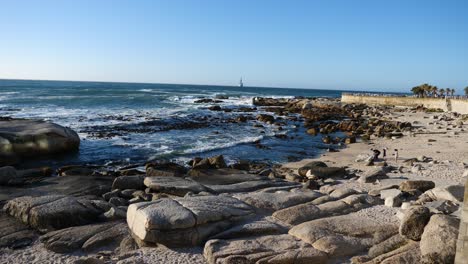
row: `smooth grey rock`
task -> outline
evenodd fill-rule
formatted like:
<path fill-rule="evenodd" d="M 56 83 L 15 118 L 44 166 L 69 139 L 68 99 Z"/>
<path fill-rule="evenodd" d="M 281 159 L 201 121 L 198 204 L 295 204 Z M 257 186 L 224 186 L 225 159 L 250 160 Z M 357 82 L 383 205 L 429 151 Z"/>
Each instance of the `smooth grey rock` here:
<path fill-rule="evenodd" d="M 199 245 L 209 237 L 225 230 L 237 222 L 253 215 L 253 209 L 248 205 L 234 198 L 226 196 L 194 196 L 174 199 L 164 198 L 155 201 L 139 203 L 130 205 L 127 212 L 127 222 L 134 235 L 144 242 L 155 243 L 159 243 L 174 247 Z"/>

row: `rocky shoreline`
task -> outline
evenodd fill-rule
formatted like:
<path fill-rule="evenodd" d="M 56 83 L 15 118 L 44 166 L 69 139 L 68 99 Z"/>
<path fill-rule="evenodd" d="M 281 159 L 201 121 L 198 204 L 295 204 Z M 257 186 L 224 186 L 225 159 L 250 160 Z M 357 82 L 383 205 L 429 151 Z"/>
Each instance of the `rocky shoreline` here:
<path fill-rule="evenodd" d="M 2 147 L 1 155 L 15 158 L 4 159 L 0 172 L 0 201 L 3 207 L 0 217 L 0 263 L 308 263 L 453 263 L 461 211 L 468 158 L 464 115 L 437 113 L 421 108 L 372 107 L 363 105 L 343 105 L 336 99 L 314 98 L 279 99 L 254 98 L 253 105 L 273 114 L 257 114 L 256 121 L 280 127 L 284 119 L 299 119 L 307 131 L 304 136 L 320 137 L 323 143 L 330 146 L 329 151 L 317 158 L 279 165 L 250 162 L 227 163 L 222 155 L 205 158 L 194 157 L 188 164 L 175 163 L 169 160 L 154 160 L 143 164 L 117 165 L 71 165 L 58 168 L 40 168 L 30 169 L 8 166 L 18 164 L 18 158 L 34 155 L 56 154 L 76 150 L 79 144 L 73 131 L 50 123 L 33 123 L 41 128 L 28 130 L 43 132 L 39 134 L 25 133 L 26 129 L 6 130 L 0 124 L 0 137 L 7 139 L 12 148 Z M 370 148 L 389 149 L 386 159 L 372 159 Z M 395 160 L 391 155 L 393 149 L 399 149 L 401 159 Z M 223 111 L 212 101 L 211 111 Z M 10 124 L 27 121 L 1 120 Z M 345 137 L 334 137 L 335 132 L 344 133 Z M 289 140 L 295 140 L 287 134 L 278 133 Z M 40 147 L 45 140 L 48 152 Z M 30 147 L 25 151 L 20 147 L 20 143 Z M 347 145 L 343 150 L 332 146 Z M 234 122 L 245 122 L 242 117 Z"/>

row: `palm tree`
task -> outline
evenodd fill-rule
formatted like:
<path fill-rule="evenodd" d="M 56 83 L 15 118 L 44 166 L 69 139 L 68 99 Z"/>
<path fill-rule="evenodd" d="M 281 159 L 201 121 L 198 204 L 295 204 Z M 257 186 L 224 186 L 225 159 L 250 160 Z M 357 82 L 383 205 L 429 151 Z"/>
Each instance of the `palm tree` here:
<path fill-rule="evenodd" d="M 420 86 L 416 86 L 411 89 L 412 92 L 419 97 L 424 97 L 425 91 L 423 85 L 418 85 Z"/>
<path fill-rule="evenodd" d="M 455 96 L 454 95 L 456 91 L 456 90 L 452 88 L 451 91 L 451 96 Z"/>
<path fill-rule="evenodd" d="M 464 88 L 465 95 L 468 95 L 468 86 Z"/>
<path fill-rule="evenodd" d="M 432 97 L 436 97 L 438 91 L 438 87 L 437 86 L 433 86 L 432 85 L 431 90 Z"/>
<path fill-rule="evenodd" d="M 446 96 L 449 96 L 450 94 L 451 89 L 450 88 L 446 88 L 445 90 L 446 92 Z"/>
<path fill-rule="evenodd" d="M 444 90 L 443 88 L 439 90 L 440 96 L 443 97 L 444 97 L 445 93 L 445 88 Z"/>

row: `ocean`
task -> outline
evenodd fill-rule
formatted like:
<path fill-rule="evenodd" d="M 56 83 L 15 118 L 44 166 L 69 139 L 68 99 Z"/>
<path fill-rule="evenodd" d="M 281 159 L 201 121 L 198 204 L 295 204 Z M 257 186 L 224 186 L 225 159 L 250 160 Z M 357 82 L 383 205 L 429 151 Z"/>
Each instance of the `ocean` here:
<path fill-rule="evenodd" d="M 343 91 L 278 88 L 215 86 L 207 85 L 157 84 L 61 81 L 0 80 L 0 116 L 23 118 L 42 119 L 70 127 L 77 132 L 82 140 L 79 153 L 63 156 L 57 159 L 44 161 L 47 165 L 80 164 L 105 164 L 140 163 L 153 159 L 169 159 L 180 162 L 185 162 L 196 156 L 203 157 L 223 154 L 229 163 L 244 160 L 273 163 L 278 163 L 315 156 L 329 147 L 321 142 L 321 137 L 306 134 L 302 122 L 285 120 L 280 129 L 273 125 L 254 126 L 254 119 L 242 124 L 231 121 L 241 115 L 254 118 L 258 113 L 267 113 L 260 109 L 250 112 L 237 112 L 241 108 L 253 108 L 252 99 L 256 97 L 340 97 Z M 223 98 L 217 105 L 232 112 L 208 110 L 214 103 L 198 103 L 194 101 L 206 98 L 210 99 Z M 276 137 L 279 134 L 288 134 L 288 139 Z M 263 147 L 259 148 L 254 142 L 260 142 Z"/>

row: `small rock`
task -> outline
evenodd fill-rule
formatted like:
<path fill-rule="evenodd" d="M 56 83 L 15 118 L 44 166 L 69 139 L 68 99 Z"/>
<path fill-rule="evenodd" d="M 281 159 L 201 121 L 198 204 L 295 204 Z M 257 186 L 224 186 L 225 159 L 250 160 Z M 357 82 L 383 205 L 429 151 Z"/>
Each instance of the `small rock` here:
<path fill-rule="evenodd" d="M 128 205 L 128 201 L 123 198 L 117 197 L 112 197 L 111 199 L 110 197 L 109 203 L 116 206 L 124 206 Z"/>

